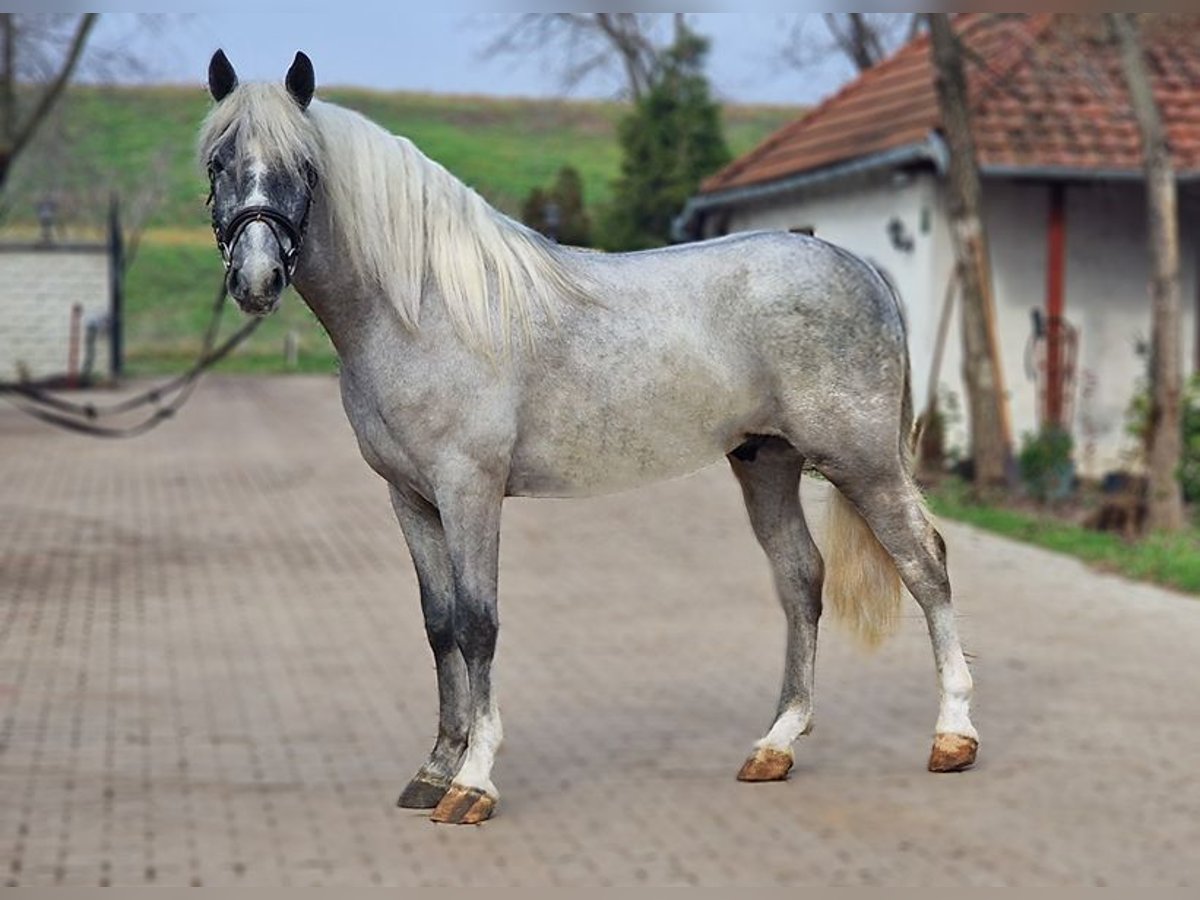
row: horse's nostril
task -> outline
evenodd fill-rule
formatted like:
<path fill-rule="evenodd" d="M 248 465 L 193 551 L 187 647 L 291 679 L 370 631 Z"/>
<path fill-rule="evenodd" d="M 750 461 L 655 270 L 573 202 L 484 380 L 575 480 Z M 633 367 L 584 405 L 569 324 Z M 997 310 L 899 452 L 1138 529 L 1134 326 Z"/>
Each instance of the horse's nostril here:
<path fill-rule="evenodd" d="M 278 266 L 273 267 L 272 280 L 272 287 L 274 292 L 278 292 L 282 290 L 284 286 L 284 277 L 282 269 Z"/>

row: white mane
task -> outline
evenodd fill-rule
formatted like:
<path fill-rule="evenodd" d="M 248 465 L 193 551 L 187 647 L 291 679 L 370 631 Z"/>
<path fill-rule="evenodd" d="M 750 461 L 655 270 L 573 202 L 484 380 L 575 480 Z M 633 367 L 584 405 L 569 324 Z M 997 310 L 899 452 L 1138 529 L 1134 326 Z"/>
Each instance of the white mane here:
<path fill-rule="evenodd" d="M 382 288 L 409 329 L 417 329 L 422 297 L 428 284 L 436 287 L 455 330 L 465 342 L 484 353 L 504 352 L 511 346 L 513 326 L 527 339 L 534 310 L 550 313 L 565 300 L 586 298 L 586 290 L 564 267 L 553 243 L 500 213 L 440 165 L 423 155 L 408 139 L 392 135 L 356 112 L 316 100 L 303 113 L 279 84 L 248 84 L 239 86 L 210 112 L 202 127 L 199 143 L 201 161 L 206 161 L 221 139 L 234 128 L 240 157 L 250 150 L 298 175 L 306 163 L 315 167 L 333 228 L 338 231 L 360 274 Z"/>

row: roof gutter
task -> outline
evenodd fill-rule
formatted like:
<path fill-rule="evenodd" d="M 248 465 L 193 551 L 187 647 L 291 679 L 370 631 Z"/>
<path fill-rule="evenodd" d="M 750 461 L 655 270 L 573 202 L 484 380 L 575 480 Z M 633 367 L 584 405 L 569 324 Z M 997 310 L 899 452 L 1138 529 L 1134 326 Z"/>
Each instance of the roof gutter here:
<path fill-rule="evenodd" d="M 1101 181 L 1134 182 L 1144 180 L 1144 172 L 1139 169 L 1086 169 L 1058 166 L 983 165 L 980 173 L 986 177 L 1036 180 L 1043 181 Z M 1180 183 L 1191 183 L 1200 181 L 1200 171 L 1184 171 L 1176 173 L 1176 181 Z"/>
<path fill-rule="evenodd" d="M 948 169 L 949 153 L 943 139 L 935 131 L 931 133 L 922 141 L 764 183 L 699 194 L 690 198 L 681 212 L 672 222 L 672 238 L 677 241 L 692 240 L 692 227 L 697 216 L 715 209 L 768 199 L 835 182 L 915 163 L 932 163 L 939 174 L 943 174 Z"/>

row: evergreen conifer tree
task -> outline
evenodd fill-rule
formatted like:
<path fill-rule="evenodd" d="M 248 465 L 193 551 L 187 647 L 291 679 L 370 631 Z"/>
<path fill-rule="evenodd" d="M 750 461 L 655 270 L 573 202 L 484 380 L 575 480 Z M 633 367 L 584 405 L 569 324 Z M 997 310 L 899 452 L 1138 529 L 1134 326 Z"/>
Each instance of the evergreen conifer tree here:
<path fill-rule="evenodd" d="M 683 27 L 674 46 L 667 52 L 651 86 L 618 128 L 623 154 L 621 173 L 614 185 L 614 196 L 606 214 L 603 242 L 606 249 L 629 250 L 662 246 L 670 242 L 670 224 L 703 179 L 731 160 L 723 134 L 719 106 L 711 97 L 704 66 L 709 41 Z"/>

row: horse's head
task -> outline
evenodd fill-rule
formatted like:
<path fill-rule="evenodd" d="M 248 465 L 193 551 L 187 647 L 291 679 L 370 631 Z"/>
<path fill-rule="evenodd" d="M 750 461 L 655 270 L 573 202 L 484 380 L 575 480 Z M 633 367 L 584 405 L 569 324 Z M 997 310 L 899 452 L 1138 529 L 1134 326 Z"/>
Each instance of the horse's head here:
<path fill-rule="evenodd" d="M 299 152 L 280 152 L 279 135 L 288 133 L 288 122 L 304 116 L 314 92 L 314 74 L 310 59 L 298 52 L 284 80 L 286 96 L 277 87 L 269 88 L 280 95 L 275 109 L 267 85 L 248 85 L 239 89 L 237 75 L 223 51 L 217 50 L 210 62 L 208 76 L 210 92 L 219 105 L 210 120 L 228 103 L 232 116 L 202 149 L 209 179 L 212 226 L 225 264 L 227 288 L 244 312 L 263 316 L 277 308 L 281 291 L 290 283 L 305 235 L 316 178 L 311 159 Z M 247 91 L 251 92 L 240 106 L 237 95 Z"/>

